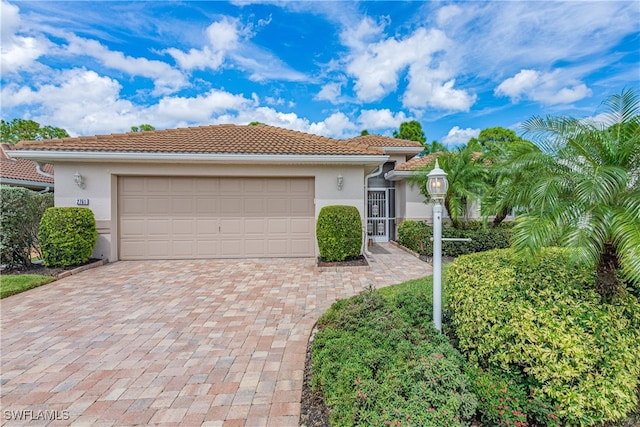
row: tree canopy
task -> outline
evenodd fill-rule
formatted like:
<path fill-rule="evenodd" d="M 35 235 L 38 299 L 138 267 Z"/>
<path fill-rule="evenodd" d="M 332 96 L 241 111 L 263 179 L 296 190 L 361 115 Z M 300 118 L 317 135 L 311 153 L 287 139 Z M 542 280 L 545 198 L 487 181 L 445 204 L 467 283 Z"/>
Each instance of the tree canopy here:
<path fill-rule="evenodd" d="M 395 138 L 407 140 L 417 141 L 423 144 L 426 142 L 426 137 L 423 131 L 422 126 L 417 120 L 410 121 L 401 123 L 398 131 L 393 130 L 393 137 Z"/>
<path fill-rule="evenodd" d="M 13 145 L 22 140 L 40 140 L 61 138 L 70 137 L 66 130 L 48 125 L 42 126 L 37 122 L 30 120 L 15 118 L 10 121 L 0 120 L 0 138 L 1 142 Z"/>
<path fill-rule="evenodd" d="M 142 124 L 138 126 L 131 126 L 131 132 L 136 132 L 151 131 L 155 130 L 155 127 L 149 124 Z"/>

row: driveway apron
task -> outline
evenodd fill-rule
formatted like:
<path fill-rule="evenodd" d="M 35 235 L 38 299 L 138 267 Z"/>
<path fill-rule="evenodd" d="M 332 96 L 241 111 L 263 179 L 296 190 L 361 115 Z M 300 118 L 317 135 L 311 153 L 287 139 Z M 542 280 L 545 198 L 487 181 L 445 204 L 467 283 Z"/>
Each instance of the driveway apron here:
<path fill-rule="evenodd" d="M 431 274 L 431 266 L 388 243 L 370 257 L 370 268 L 318 270 L 313 259 L 273 259 L 115 262 L 0 301 L 1 330 L 0 399 L 3 425 L 67 425 L 116 426 L 125 425 L 298 426 L 306 349 L 311 330 L 320 315 L 335 301 L 358 293 L 369 286 L 382 287 Z"/>

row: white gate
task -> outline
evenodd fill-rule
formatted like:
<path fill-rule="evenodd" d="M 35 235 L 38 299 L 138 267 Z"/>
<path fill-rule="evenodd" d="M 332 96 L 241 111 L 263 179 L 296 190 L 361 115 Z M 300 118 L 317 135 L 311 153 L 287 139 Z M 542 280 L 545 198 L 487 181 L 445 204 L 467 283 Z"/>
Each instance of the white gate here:
<path fill-rule="evenodd" d="M 368 238 L 373 239 L 374 242 L 388 242 L 393 236 L 395 225 L 395 214 L 393 205 L 395 197 L 394 188 L 370 188 L 368 192 L 367 213 L 367 232 Z"/>

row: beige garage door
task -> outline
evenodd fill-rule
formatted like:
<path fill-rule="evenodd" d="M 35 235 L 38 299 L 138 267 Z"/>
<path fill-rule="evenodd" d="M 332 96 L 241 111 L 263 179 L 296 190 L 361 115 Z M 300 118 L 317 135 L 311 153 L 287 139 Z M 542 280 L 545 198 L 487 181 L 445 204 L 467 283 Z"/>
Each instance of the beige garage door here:
<path fill-rule="evenodd" d="M 315 256 L 314 178 L 225 178 L 177 177 L 120 177 L 118 183 L 119 239 L 119 258 L 124 260 L 211 258 L 279 257 L 304 257 Z"/>

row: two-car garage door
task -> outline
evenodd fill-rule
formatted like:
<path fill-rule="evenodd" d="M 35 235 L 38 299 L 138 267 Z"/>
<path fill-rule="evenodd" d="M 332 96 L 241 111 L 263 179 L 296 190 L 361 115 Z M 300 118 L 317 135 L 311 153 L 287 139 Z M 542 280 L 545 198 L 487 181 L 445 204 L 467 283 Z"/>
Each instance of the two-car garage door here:
<path fill-rule="evenodd" d="M 278 257 L 304 257 L 315 256 L 315 231 L 314 178 L 251 178 L 203 177 L 141 177 L 125 176 L 118 179 L 119 258 L 124 260 L 213 258 Z"/>

